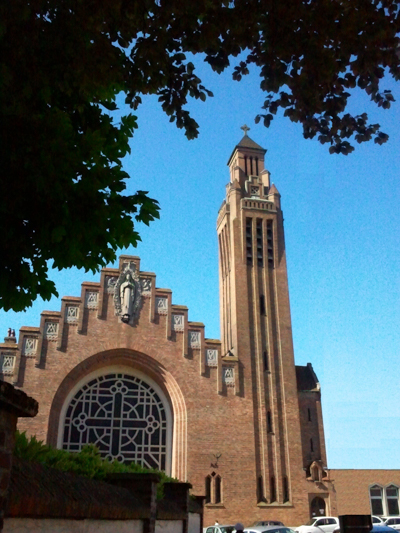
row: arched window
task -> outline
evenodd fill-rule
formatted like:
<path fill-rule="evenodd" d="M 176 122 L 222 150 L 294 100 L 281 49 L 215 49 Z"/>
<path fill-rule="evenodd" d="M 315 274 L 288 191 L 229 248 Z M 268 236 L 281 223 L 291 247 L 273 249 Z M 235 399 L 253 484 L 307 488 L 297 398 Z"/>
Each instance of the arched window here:
<path fill-rule="evenodd" d="M 207 476 L 205 482 L 205 494 L 206 498 L 205 499 L 205 503 L 210 503 L 211 501 L 211 486 L 212 480 L 211 476 Z"/>
<path fill-rule="evenodd" d="M 215 501 L 214 501 L 216 504 L 221 503 L 222 499 L 222 485 L 221 478 L 219 475 L 215 477 Z"/>
<path fill-rule="evenodd" d="M 384 514 L 383 509 L 383 494 L 382 487 L 378 486 L 379 485 L 375 485 L 370 487 L 370 498 L 372 514 L 375 515 L 382 515 Z"/>
<path fill-rule="evenodd" d="M 134 462 L 149 468 L 154 468 L 169 472 L 170 468 L 172 419 L 168 403 L 161 389 L 149 378 L 138 372 L 134 374 L 127 368 L 121 371 L 123 367 L 116 367 L 92 373 L 79 383 L 71 392 L 64 406 L 60 421 L 59 446 L 70 451 L 80 451 L 85 444 L 95 444 L 103 457 L 128 463 Z"/>
<path fill-rule="evenodd" d="M 386 487 L 385 492 L 386 492 L 387 510 L 387 514 L 392 516 L 395 515 L 399 515 L 399 488 L 393 485 L 389 485 L 391 486 Z"/>
<path fill-rule="evenodd" d="M 312 518 L 318 516 L 324 516 L 326 513 L 326 507 L 324 499 L 323 499 L 319 497 L 314 497 L 310 504 L 310 517 Z"/>
<path fill-rule="evenodd" d="M 205 504 L 218 504 L 222 503 L 222 479 L 220 475 L 216 475 L 213 471 L 212 474 L 206 477 L 205 482 L 205 489 L 206 494 Z"/>

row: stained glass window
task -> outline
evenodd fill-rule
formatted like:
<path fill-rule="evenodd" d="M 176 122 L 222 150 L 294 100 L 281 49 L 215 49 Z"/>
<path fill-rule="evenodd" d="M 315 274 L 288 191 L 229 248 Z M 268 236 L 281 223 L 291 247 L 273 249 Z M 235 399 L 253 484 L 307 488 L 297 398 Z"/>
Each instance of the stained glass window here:
<path fill-rule="evenodd" d="M 70 451 L 80 451 L 85 444 L 92 443 L 98 447 L 102 456 L 110 459 L 128 463 L 135 462 L 147 467 L 165 470 L 167 457 L 167 416 L 163 402 L 153 387 L 138 377 L 120 373 L 111 373 L 92 379 L 75 394 L 67 407 L 64 427 L 63 448 Z"/>

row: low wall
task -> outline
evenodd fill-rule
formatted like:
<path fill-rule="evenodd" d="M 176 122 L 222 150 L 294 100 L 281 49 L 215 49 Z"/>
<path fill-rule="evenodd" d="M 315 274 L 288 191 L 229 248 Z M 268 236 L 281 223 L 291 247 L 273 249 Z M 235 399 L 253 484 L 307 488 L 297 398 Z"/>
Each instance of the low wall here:
<path fill-rule="evenodd" d="M 143 533 L 143 521 L 139 520 L 122 520 L 118 521 L 112 520 L 104 520 L 86 519 L 80 520 L 58 519 L 47 519 L 43 518 L 39 519 L 25 518 L 4 518 L 3 533 L 114 533 L 118 530 L 118 533 Z M 181 533 L 181 530 L 176 529 L 174 533 Z"/>

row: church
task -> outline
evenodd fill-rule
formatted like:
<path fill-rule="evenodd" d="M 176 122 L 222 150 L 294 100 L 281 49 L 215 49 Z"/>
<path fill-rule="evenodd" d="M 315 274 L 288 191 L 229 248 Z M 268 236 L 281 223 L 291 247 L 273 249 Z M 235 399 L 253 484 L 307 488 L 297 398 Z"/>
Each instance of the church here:
<path fill-rule="evenodd" d="M 205 323 L 189 321 L 189 310 L 183 302 L 175 303 L 170 289 L 157 287 L 156 273 L 141 270 L 140 257 L 122 255 L 117 268 L 103 268 L 98 282 L 82 282 L 80 295 L 63 297 L 60 310 L 42 312 L 39 326 L 21 328 L 17 339 L 12 333 L 0 344 L 1 378 L 12 383 L 39 401 L 39 413 L 34 419 L 21 419 L 19 428 L 54 446 L 77 452 L 87 443 L 94 443 L 104 457 L 124 462 L 137 462 L 147 467 L 160 469 L 179 480 L 191 482 L 193 494 L 205 496 L 204 525 L 241 522 L 249 525 L 257 520 L 275 519 L 291 526 L 301 525 L 314 515 L 363 514 L 399 514 L 400 472 L 395 470 L 331 470 L 327 468 L 320 386 L 311 364 L 296 367 L 294 359 L 281 197 L 264 164 L 266 150 L 253 141 L 246 132 L 228 160 L 229 178 L 225 197 L 217 217 L 219 264 L 221 339 L 205 338 Z"/>

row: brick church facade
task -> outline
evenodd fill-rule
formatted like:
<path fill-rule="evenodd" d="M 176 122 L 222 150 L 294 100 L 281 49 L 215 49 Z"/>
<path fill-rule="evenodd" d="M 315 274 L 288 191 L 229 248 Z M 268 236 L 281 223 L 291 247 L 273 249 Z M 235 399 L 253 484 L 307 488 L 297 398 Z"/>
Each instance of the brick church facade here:
<path fill-rule="evenodd" d="M 221 340 L 205 338 L 205 324 L 190 321 L 187 307 L 173 303 L 171 290 L 157 287 L 155 273 L 141 271 L 139 257 L 121 255 L 118 269 L 104 268 L 98 283 L 82 282 L 81 295 L 62 298 L 61 311 L 43 311 L 39 327 L 21 327 L 18 343 L 12 334 L 0 345 L 3 379 L 11 382 L 39 401 L 39 413 L 34 419 L 21 421 L 20 428 L 55 446 L 74 451 L 93 441 L 105 457 L 122 461 L 137 461 L 146 466 L 162 469 L 174 477 L 192 484 L 194 494 L 206 494 L 204 524 L 246 522 L 271 518 L 292 526 L 303 523 L 315 514 L 337 515 L 340 511 L 335 486 L 343 471 L 327 470 L 320 387 L 311 365 L 296 366 L 294 360 L 282 213 L 279 193 L 264 166 L 265 150 L 249 138 L 246 133 L 229 158 L 230 180 L 226 189 L 226 196 L 218 215 Z M 399 471 L 391 471 L 380 486 L 383 492 L 400 481 Z M 365 490 L 367 495 L 353 512 L 368 512 L 370 479 Z M 349 492 L 358 475 L 353 474 L 343 485 Z"/>

